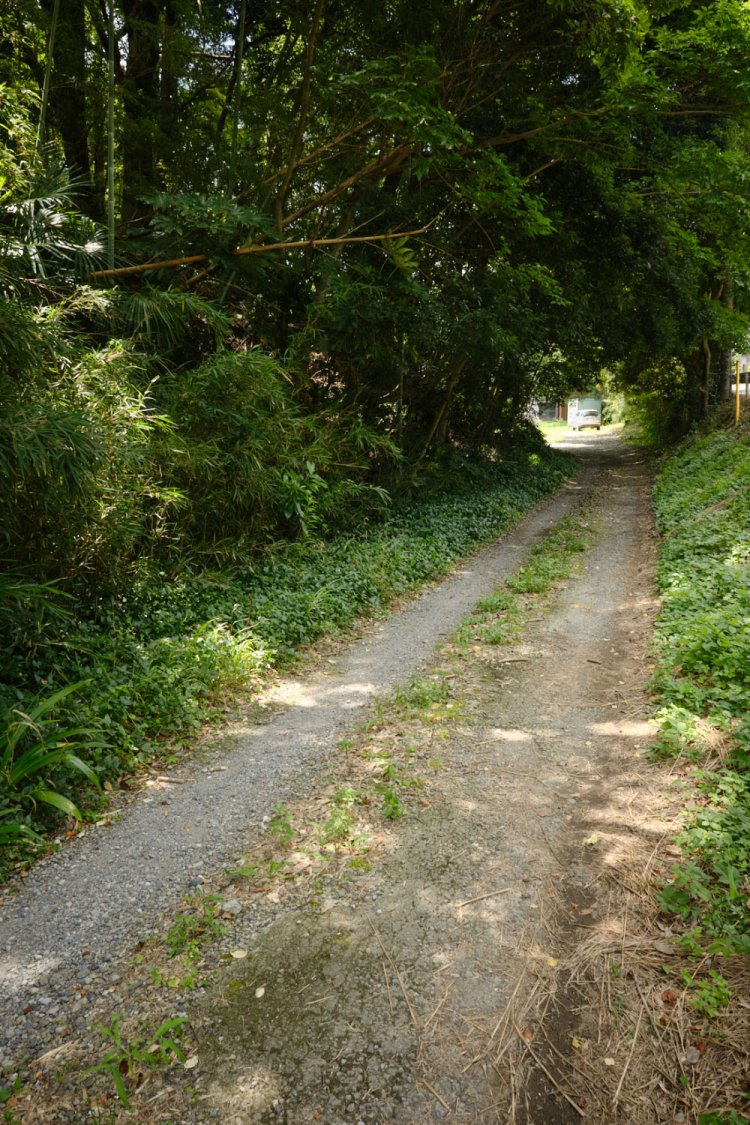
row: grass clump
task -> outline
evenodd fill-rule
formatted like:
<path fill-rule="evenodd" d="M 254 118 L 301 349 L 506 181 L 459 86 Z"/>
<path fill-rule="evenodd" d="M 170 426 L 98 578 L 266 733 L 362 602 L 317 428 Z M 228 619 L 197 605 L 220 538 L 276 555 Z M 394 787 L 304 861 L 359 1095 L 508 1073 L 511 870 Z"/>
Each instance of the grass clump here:
<path fill-rule="evenodd" d="M 658 523 L 663 539 L 657 577 L 663 606 L 656 628 L 655 647 L 659 664 L 652 684 L 658 700 L 659 733 L 653 749 L 659 757 L 679 757 L 692 768 L 693 791 L 677 841 L 683 854 L 661 894 L 662 906 L 726 949 L 750 950 L 750 759 L 750 558 L 750 435 L 745 427 L 728 431 L 719 430 L 691 440 L 663 464 L 654 492 Z"/>
<path fill-rule="evenodd" d="M 98 1064 L 88 1070 L 90 1074 L 100 1072 L 110 1077 L 121 1104 L 127 1111 L 130 1107 L 130 1090 L 142 1080 L 141 1070 L 147 1069 L 160 1069 L 185 1060 L 185 1054 L 178 1041 L 188 1020 L 184 1017 L 167 1018 L 154 1032 L 144 1032 L 131 1038 L 124 1036 L 121 1027 L 121 1017 L 115 1014 L 109 1026 L 100 1026 L 98 1030 L 109 1047 Z"/>
<path fill-rule="evenodd" d="M 571 576 L 574 571 L 577 559 L 587 546 L 591 532 L 590 524 L 575 515 L 563 519 L 544 540 L 533 548 L 528 562 L 489 596 L 478 602 L 473 614 L 457 631 L 455 641 L 460 648 L 475 643 L 487 645 L 510 645 L 520 640 L 532 609 L 538 605 L 538 599 Z"/>

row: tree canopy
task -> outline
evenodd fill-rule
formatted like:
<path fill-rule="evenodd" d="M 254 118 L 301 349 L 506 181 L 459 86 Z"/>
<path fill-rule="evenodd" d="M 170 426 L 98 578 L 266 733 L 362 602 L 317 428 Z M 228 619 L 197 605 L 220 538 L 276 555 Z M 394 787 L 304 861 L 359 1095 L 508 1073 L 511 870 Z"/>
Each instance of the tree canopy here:
<path fill-rule="evenodd" d="M 744 0 L 439 0 L 189 3 L 184 0 L 21 0 L 0 16 L 0 234 L 4 249 L 0 286 L 0 454 L 17 485 L 5 501 L 6 542 L 24 541 L 23 559 L 46 557 L 45 536 L 64 510 L 107 509 L 121 553 L 141 535 L 184 533 L 213 542 L 244 529 L 262 536 L 307 519 L 327 486 L 338 481 L 360 495 L 450 454 L 503 455 L 532 401 L 589 386 L 605 367 L 626 387 L 664 395 L 683 424 L 700 414 L 727 384 L 724 356 L 747 332 L 748 233 L 747 198 L 750 12 Z M 67 521 L 73 556 L 112 555 L 100 527 L 84 534 Z M 124 492 L 143 499 L 106 505 L 103 497 Z M 221 529 L 213 517 L 220 488 Z"/>

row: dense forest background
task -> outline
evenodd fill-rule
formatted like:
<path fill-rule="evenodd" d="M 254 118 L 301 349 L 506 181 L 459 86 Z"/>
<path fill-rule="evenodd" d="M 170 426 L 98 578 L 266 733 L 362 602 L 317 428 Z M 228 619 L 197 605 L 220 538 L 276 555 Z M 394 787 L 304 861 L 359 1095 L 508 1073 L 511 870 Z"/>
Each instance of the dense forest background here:
<path fill-rule="evenodd" d="M 44 699 L 94 674 L 108 706 L 79 711 L 92 729 L 108 722 L 131 754 L 147 739 L 124 734 L 125 716 L 149 707 L 131 695 L 135 666 L 162 710 L 183 658 L 192 669 L 227 646 L 214 627 L 156 658 L 180 622 L 233 621 L 240 635 L 249 618 L 222 568 L 258 577 L 274 544 L 323 540 L 375 521 L 393 499 L 452 480 L 478 479 L 481 464 L 529 463 L 528 403 L 589 388 L 604 376 L 639 402 L 666 433 L 681 433 L 729 388 L 728 349 L 744 345 L 749 321 L 748 139 L 750 14 L 744 0 L 467 0 L 192 3 L 185 0 L 19 0 L 0 15 L 0 553 L 0 623 L 9 638 L 2 657 L 3 704 L 24 700 L 32 718 L 57 712 Z M 0 754 L 7 781 L 23 733 L 11 719 Z M 14 795 L 0 817 L 22 808 Z M 9 785 L 19 793 L 33 769 Z"/>
<path fill-rule="evenodd" d="M 749 14 L 741 1 L 503 0 L 486 3 L 189 3 L 178 0 L 22 0 L 0 18 L 3 266 L 0 275 L 0 462 L 10 484 L 1 499 L 5 552 L 46 579 L 76 568 L 109 570 L 142 540 L 181 535 L 208 548 L 238 537 L 253 541 L 341 519 L 450 452 L 486 456 L 508 448 L 531 400 L 590 386 L 607 369 L 627 388 L 667 399 L 669 423 L 679 428 L 701 413 L 727 382 L 721 359 L 746 333 Z"/>

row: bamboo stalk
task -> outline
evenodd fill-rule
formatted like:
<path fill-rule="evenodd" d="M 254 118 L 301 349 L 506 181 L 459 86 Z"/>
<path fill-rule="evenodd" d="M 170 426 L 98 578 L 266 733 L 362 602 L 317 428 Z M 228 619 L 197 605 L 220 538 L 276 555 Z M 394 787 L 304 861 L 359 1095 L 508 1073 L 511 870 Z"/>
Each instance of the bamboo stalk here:
<path fill-rule="evenodd" d="M 244 48 L 246 13 L 246 0 L 242 0 L 240 12 L 235 61 L 235 82 L 234 95 L 235 101 L 232 124 L 232 132 L 229 165 L 227 176 L 229 194 L 232 192 L 235 171 L 242 89 L 242 68 Z"/>
<path fill-rule="evenodd" d="M 60 0 L 55 0 L 53 8 L 47 47 L 40 112 L 35 149 L 35 155 L 38 155 L 45 141 L 46 121 L 54 53 L 54 48 L 59 12 Z"/>
<path fill-rule="evenodd" d="M 429 227 L 423 227 L 409 231 L 399 231 L 367 236 L 322 238 L 317 238 L 292 241 L 284 241 L 238 248 L 231 253 L 235 256 L 241 256 L 265 253 L 280 250 L 304 248 L 314 248 L 319 246 L 384 241 L 389 239 L 411 237 L 424 233 Z M 94 271 L 91 276 L 95 278 L 133 274 L 151 270 L 170 268 L 208 260 L 208 254 L 197 254 L 172 259 L 155 261 L 132 266 Z"/>
<path fill-rule="evenodd" d="M 114 132 L 115 62 L 114 56 L 115 46 L 114 0 L 109 0 L 108 9 L 108 70 L 107 91 L 108 113 L 107 125 L 108 129 L 107 186 L 107 222 L 108 230 L 107 263 L 109 269 L 114 269 L 115 255 L 115 174 L 114 170 L 115 148 Z"/>

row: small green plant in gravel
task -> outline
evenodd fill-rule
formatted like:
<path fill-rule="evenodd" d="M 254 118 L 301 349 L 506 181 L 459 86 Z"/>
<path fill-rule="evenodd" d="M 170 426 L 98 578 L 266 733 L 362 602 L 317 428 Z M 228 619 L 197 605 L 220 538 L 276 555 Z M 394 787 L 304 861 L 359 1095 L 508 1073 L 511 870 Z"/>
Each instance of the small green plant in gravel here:
<path fill-rule="evenodd" d="M 413 676 L 405 689 L 397 689 L 394 693 L 394 702 L 399 709 L 412 712 L 426 709 L 438 703 L 443 703 L 447 701 L 449 694 L 449 686 L 446 680 L 436 677 Z"/>
<path fill-rule="evenodd" d="M 255 862 L 250 862 L 241 864 L 234 868 L 226 869 L 226 873 L 233 879 L 241 878 L 246 879 L 257 879 L 261 871 L 261 867 L 259 863 Z"/>
<path fill-rule="evenodd" d="M 197 967 L 189 964 L 189 958 L 180 958 L 182 968 L 184 972 L 183 976 L 165 973 L 159 966 L 150 966 L 149 971 L 153 985 L 158 988 L 162 987 L 180 990 L 192 990 L 198 988 L 201 984 Z"/>
<path fill-rule="evenodd" d="M 281 804 L 277 804 L 268 826 L 268 831 L 275 839 L 279 847 L 283 848 L 287 847 L 291 844 L 294 837 L 294 830 L 292 824 L 291 815 L 287 809 Z"/>
<path fill-rule="evenodd" d="M 174 918 L 165 938 L 168 951 L 170 957 L 181 955 L 190 960 L 199 960 L 201 947 L 215 936 L 220 936 L 226 931 L 218 916 L 220 897 L 213 895 L 197 895 L 187 903 L 193 909 L 189 912 L 179 912 Z"/>
<path fill-rule="evenodd" d="M 381 808 L 382 814 L 386 819 L 393 820 L 401 818 L 404 814 L 405 810 L 404 804 L 397 791 L 392 785 L 386 784 L 382 784 L 376 787 L 381 799 Z"/>
<path fill-rule="evenodd" d="M 267 873 L 269 878 L 274 878 L 277 876 L 286 874 L 290 865 L 288 860 L 284 858 L 277 859 L 272 857 L 267 860 L 266 867 Z"/>
<path fill-rule="evenodd" d="M 174 1061 L 185 1061 L 185 1054 L 177 1041 L 181 1036 L 187 1017 L 177 1017 L 165 1020 L 154 1033 L 143 1033 L 131 1039 L 125 1038 L 121 1030 L 121 1017 L 116 1013 L 109 1026 L 100 1026 L 99 1030 L 106 1042 L 112 1044 L 99 1062 L 86 1073 L 105 1073 L 111 1077 L 120 1101 L 127 1110 L 131 1106 L 127 1081 L 133 1079 L 144 1069 L 158 1069 L 168 1066 Z"/>
<path fill-rule="evenodd" d="M 25 1080 L 21 1074 L 17 1074 L 9 1086 L 0 1085 L 0 1106 L 4 1106 L 11 1098 L 16 1097 L 21 1094 L 25 1086 Z M 9 1124 L 17 1120 L 11 1109 L 6 1109 L 3 1111 L 4 1115 L 3 1120 Z"/>
<path fill-rule="evenodd" d="M 358 843 L 363 842 L 366 837 L 362 834 L 355 833 L 356 818 L 353 812 L 354 807 L 360 802 L 362 795 L 361 791 L 350 786 L 342 786 L 337 791 L 333 799 L 331 811 L 326 821 L 318 828 L 318 840 L 322 847 L 329 844 L 348 846 L 354 846 Z"/>
<path fill-rule="evenodd" d="M 398 689 L 393 694 L 393 703 L 398 713 L 406 719 L 418 719 L 423 722 L 438 723 L 458 719 L 461 710 L 452 698 L 450 683 L 445 676 L 439 674 L 432 676 L 413 676 L 405 687 Z"/>

